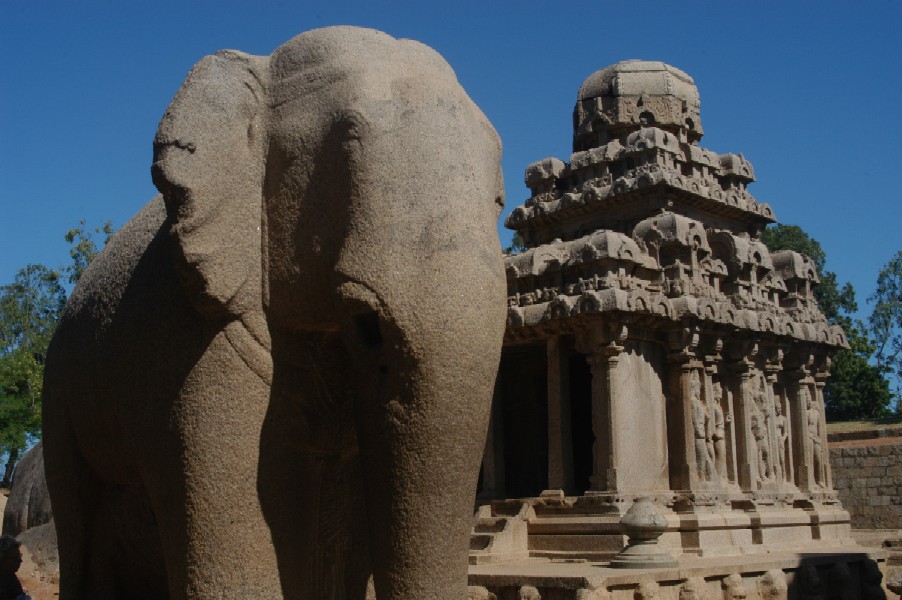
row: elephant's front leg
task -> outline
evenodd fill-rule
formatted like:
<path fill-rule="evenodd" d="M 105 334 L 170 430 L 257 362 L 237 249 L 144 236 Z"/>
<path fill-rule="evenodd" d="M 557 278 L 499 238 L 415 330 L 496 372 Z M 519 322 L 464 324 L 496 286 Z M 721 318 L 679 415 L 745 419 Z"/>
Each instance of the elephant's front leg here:
<path fill-rule="evenodd" d="M 256 488 L 260 433 L 269 397 L 269 383 L 248 367 L 221 333 L 214 338 L 185 381 L 180 398 L 174 408 L 173 420 L 183 444 L 178 464 L 164 464 L 162 457 L 149 457 L 147 484 L 158 519 L 167 567 L 171 600 L 210 600 L 228 598 L 282 599 L 277 567 L 270 534 L 261 509 Z"/>
<path fill-rule="evenodd" d="M 465 342 L 466 353 L 452 340 L 437 339 L 426 354 L 412 354 L 410 346 L 390 324 L 380 320 L 378 337 L 361 322 L 363 343 L 379 342 L 355 356 L 358 376 L 355 409 L 366 493 L 376 592 L 379 600 L 434 600 L 466 597 L 467 567 L 471 518 L 497 360 L 497 351 L 491 343 L 484 347 L 479 342 L 486 332 L 474 333 L 475 340 Z M 462 332 L 447 332 L 451 337 Z"/>

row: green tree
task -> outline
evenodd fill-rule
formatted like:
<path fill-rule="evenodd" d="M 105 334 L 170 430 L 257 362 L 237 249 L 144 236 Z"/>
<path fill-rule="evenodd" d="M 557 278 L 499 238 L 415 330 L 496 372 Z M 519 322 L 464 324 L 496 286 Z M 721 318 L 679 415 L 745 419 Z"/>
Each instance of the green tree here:
<path fill-rule="evenodd" d="M 840 350 L 834 357 L 831 369 L 831 376 L 824 390 L 826 415 L 830 421 L 878 418 L 889 416 L 889 406 L 892 396 L 882 366 L 870 364 L 869 360 L 875 350 L 874 342 L 868 337 L 867 328 L 862 322 L 852 319 L 857 307 L 853 286 L 848 283 L 839 285 L 836 273 L 826 270 L 827 256 L 821 245 L 798 226 L 781 224 L 766 229 L 761 236 L 762 241 L 773 252 L 781 250 L 791 250 L 808 255 L 814 263 L 821 283 L 813 292 L 820 308 L 830 323 L 842 326 L 852 348 Z"/>
<path fill-rule="evenodd" d="M 85 220 L 80 220 L 78 227 L 69 230 L 64 237 L 71 246 L 69 253 L 72 263 L 63 269 L 69 276 L 68 280 L 70 284 L 75 284 L 90 263 L 107 243 L 115 231 L 110 221 L 106 221 L 102 226 L 95 227 L 92 231 L 87 229 Z M 92 236 L 100 233 L 104 234 L 103 244 L 98 248 Z"/>
<path fill-rule="evenodd" d="M 48 345 L 66 299 L 59 273 L 41 265 L 30 265 L 18 271 L 13 283 L 0 287 L 0 452 L 7 456 L 1 485 L 8 486 L 13 467 L 31 439 L 40 435 L 41 421 L 41 399 L 44 362 Z"/>
<path fill-rule="evenodd" d="M 527 248 L 522 237 L 519 232 L 515 232 L 513 236 L 511 241 L 511 245 L 503 249 L 504 254 L 508 255 L 517 254 L 526 250 Z"/>
<path fill-rule="evenodd" d="M 89 231 L 83 219 L 77 227 L 68 231 L 64 238 L 71 244 L 70 255 L 71 263 L 56 271 L 41 265 L 30 265 L 20 270 L 11 284 L 0 287 L 0 456 L 6 456 L 1 485 L 8 486 L 16 463 L 29 444 L 41 436 L 41 404 L 44 364 L 48 346 L 66 300 L 61 273 L 67 274 L 67 283 L 75 284 L 89 264 L 113 234 L 113 228 L 110 222 Z M 105 237 L 100 248 L 94 239 L 94 235 L 103 233 Z"/>
<path fill-rule="evenodd" d="M 890 416 L 890 406 L 892 398 L 889 382 L 885 376 L 885 368 L 870 363 L 869 359 L 873 355 L 875 347 L 872 340 L 864 333 L 864 325 L 860 321 L 850 329 L 846 329 L 851 348 L 847 350 L 841 350 L 834 356 L 831 368 L 831 376 L 824 390 L 827 418 L 832 421 L 844 421 L 866 419 L 878 419 Z"/>
<path fill-rule="evenodd" d="M 884 265 L 878 276 L 876 292 L 868 299 L 874 303 L 874 308 L 869 320 L 870 329 L 876 344 L 875 355 L 878 366 L 895 375 L 897 384 L 896 392 L 899 393 L 899 384 L 902 380 L 902 249 L 891 260 Z"/>

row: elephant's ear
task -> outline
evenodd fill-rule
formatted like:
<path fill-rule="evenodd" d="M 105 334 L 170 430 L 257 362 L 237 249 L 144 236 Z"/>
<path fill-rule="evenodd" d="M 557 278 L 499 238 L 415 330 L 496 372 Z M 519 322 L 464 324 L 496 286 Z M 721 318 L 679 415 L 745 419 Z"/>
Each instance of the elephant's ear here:
<path fill-rule="evenodd" d="M 230 318 L 261 308 L 261 217 L 267 121 L 266 81 L 269 57 L 257 57 L 233 51 L 223 51 L 205 58 L 194 67 L 162 118 L 154 142 L 153 182 L 163 195 L 174 241 L 176 266 L 189 295 L 200 312 L 213 318 Z"/>

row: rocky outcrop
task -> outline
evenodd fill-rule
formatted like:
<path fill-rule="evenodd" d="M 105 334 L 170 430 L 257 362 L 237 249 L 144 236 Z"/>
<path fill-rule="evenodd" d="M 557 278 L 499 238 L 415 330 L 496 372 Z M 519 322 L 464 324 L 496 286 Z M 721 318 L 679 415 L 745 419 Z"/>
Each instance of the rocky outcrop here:
<path fill-rule="evenodd" d="M 52 518 L 52 511 L 44 471 L 42 444 L 40 441 L 17 463 L 8 500 L 4 511 L 2 533 L 8 535 L 17 536 L 29 529 L 48 523 Z"/>

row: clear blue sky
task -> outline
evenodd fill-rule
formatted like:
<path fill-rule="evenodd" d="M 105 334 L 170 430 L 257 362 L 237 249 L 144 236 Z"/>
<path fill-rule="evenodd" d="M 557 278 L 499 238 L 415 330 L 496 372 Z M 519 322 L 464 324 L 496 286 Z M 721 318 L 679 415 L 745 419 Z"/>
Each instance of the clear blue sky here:
<path fill-rule="evenodd" d="M 0 284 L 11 281 L 17 269 L 29 263 L 62 264 L 68 260 L 64 232 L 83 218 L 93 225 L 108 219 L 120 226 L 155 194 L 149 175 L 154 131 L 163 112 L 191 66 L 205 55 L 227 47 L 264 55 L 300 31 L 335 24 L 368 26 L 427 43 L 446 57 L 466 90 L 492 121 L 503 140 L 508 212 L 526 198 L 522 169 L 529 163 L 550 155 L 567 160 L 570 153 L 572 107 L 580 83 L 595 70 L 626 58 L 662 60 L 693 75 L 702 97 L 703 146 L 718 152 L 741 152 L 754 163 L 758 179 L 750 192 L 772 206 L 781 222 L 800 225 L 824 245 L 830 269 L 855 286 L 862 309 L 880 268 L 902 246 L 899 174 L 902 88 L 902 3 L 890 1 L 861 2 L 600 2 L 397 2 L 203 1 L 1 1 L 0 6 L 0 53 L 7 58 L 0 72 Z M 511 234 L 500 226 L 503 244 Z"/>

